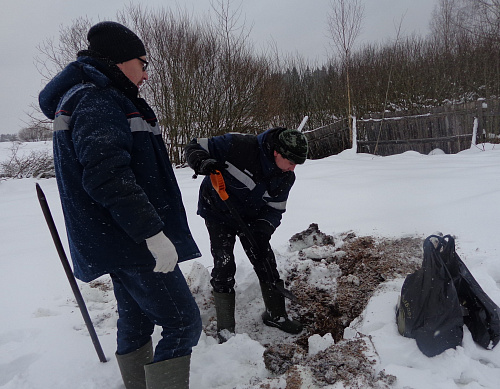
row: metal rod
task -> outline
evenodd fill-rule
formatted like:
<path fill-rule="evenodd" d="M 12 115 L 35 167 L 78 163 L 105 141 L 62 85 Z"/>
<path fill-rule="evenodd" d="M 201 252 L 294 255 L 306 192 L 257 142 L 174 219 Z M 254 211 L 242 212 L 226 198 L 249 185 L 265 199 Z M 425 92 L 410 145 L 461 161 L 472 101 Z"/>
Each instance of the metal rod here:
<path fill-rule="evenodd" d="M 37 182 L 36 187 L 37 195 L 46 221 L 63 267 L 84 320 L 96 351 L 98 355 L 100 362 L 107 362 L 107 360 L 101 346 L 84 301 L 79 288 L 77 284 L 62 244 L 60 238 L 44 193 L 39 184 Z"/>

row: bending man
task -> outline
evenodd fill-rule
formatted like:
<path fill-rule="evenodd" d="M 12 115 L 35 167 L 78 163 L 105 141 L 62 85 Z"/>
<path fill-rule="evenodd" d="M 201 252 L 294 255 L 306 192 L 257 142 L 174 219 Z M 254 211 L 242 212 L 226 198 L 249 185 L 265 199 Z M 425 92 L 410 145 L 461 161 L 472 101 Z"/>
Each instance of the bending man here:
<path fill-rule="evenodd" d="M 185 149 L 187 162 L 196 174 L 209 175 L 217 170 L 221 172 L 225 180 L 229 200 L 241 219 L 247 226 L 257 247 L 252 247 L 252 242 L 246 238 L 239 222 L 232 217 L 224 203 L 213 188 L 209 177 L 204 178 L 200 188 L 198 207 L 198 214 L 203 217 L 209 234 L 214 266 L 211 277 L 217 317 L 217 330 L 220 343 L 224 342 L 235 330 L 235 277 L 236 268 L 234 254 L 235 239 L 237 235 L 258 276 L 266 310 L 261 317 L 266 325 L 275 327 L 289 333 L 296 334 L 302 331 L 302 325 L 297 321 L 289 319 L 286 312 L 284 298 L 272 284 L 284 285 L 278 273 L 276 262 L 270 243 L 271 236 L 279 225 L 286 208 L 286 202 L 291 188 L 295 180 L 294 170 L 297 164 L 305 163 L 308 149 L 307 140 L 300 131 L 281 128 L 273 128 L 259 135 L 228 134 L 207 139 L 194 139 Z"/>

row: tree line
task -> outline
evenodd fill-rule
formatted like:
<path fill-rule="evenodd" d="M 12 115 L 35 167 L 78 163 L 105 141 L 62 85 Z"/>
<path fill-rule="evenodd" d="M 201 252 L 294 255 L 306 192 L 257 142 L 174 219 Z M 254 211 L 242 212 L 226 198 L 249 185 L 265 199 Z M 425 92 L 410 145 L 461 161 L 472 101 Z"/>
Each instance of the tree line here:
<path fill-rule="evenodd" d="M 395 41 L 382 44 L 370 44 L 354 49 L 355 29 L 348 46 L 341 47 L 345 55 L 333 55 L 325 64 L 314 64 L 299 55 L 293 57 L 280 54 L 275 46 L 258 53 L 249 40 L 249 30 L 240 20 L 240 9 L 232 10 L 230 0 L 217 0 L 209 17 L 197 20 L 185 11 L 165 9 L 150 9 L 132 5 L 126 6 L 117 16 L 117 20 L 138 33 L 146 45 L 150 64 L 148 81 L 140 92 L 155 109 L 173 163 L 182 163 L 182 148 L 191 138 L 220 135 L 227 132 L 258 133 L 274 126 L 297 127 L 305 114 L 310 117 L 305 129 L 313 129 L 353 115 L 360 117 L 368 113 L 401 110 L 414 110 L 450 102 L 461 102 L 500 96 L 500 0 L 439 0 L 431 20 L 431 33 L 425 37 L 416 36 L 398 37 Z M 61 26 L 58 41 L 49 39 L 40 44 L 37 62 L 40 73 L 48 80 L 68 63 L 76 58 L 76 53 L 87 46 L 86 33 L 94 21 L 81 17 L 68 26 Z M 355 28 L 362 27 L 362 8 L 359 0 L 334 0 L 332 4 L 332 15 L 342 16 L 341 23 L 352 23 Z M 354 4 L 355 19 L 347 19 L 342 11 L 349 11 Z M 339 38 L 332 29 L 332 40 Z"/>
<path fill-rule="evenodd" d="M 46 125 L 43 125 L 38 123 L 34 123 L 34 124 L 28 127 L 23 128 L 16 133 L 10 134 L 0 134 L 0 142 L 15 142 L 17 141 L 22 142 L 32 142 L 47 141 L 52 139 L 52 131 L 50 127 Z"/>

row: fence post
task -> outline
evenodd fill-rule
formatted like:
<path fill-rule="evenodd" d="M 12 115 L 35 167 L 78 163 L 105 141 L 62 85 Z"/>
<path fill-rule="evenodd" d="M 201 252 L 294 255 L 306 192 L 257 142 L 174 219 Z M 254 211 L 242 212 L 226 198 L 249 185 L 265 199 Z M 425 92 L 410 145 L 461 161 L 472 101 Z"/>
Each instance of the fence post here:
<path fill-rule="evenodd" d="M 483 101 L 479 100 L 477 101 L 476 102 L 476 113 L 477 111 L 476 117 L 478 121 L 477 126 L 477 130 L 479 130 L 479 135 L 482 139 L 483 142 L 486 142 L 485 125 L 484 115 L 483 108 Z"/>
<path fill-rule="evenodd" d="M 473 133 L 471 143 L 471 148 L 474 146 L 476 146 L 477 133 L 478 125 L 478 120 L 476 116 L 474 119 L 473 129 Z"/>
<path fill-rule="evenodd" d="M 353 149 L 356 154 L 357 152 L 357 120 L 356 116 L 352 116 L 352 149 Z"/>

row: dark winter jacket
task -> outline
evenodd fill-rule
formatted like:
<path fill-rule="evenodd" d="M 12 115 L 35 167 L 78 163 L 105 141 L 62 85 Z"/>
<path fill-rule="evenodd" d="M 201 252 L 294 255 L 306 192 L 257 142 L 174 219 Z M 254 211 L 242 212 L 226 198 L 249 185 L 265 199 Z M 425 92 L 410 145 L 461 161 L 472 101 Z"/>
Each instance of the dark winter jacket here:
<path fill-rule="evenodd" d="M 295 180 L 295 175 L 292 171 L 284 172 L 274 163 L 273 144 L 275 138 L 284 128 L 273 128 L 259 135 L 228 134 L 210 138 L 195 139 L 186 148 L 186 159 L 188 163 L 196 172 L 202 161 L 207 158 L 213 158 L 226 164 L 228 168 L 222 171 L 230 201 L 245 222 L 270 236 L 279 225 L 283 214 L 286 210 L 286 204 L 290 190 Z M 201 184 L 198 206 L 198 214 L 208 220 L 233 223 L 227 207 L 213 188 L 208 175 Z"/>
<path fill-rule="evenodd" d="M 39 97 L 40 107 L 47 117 L 54 120 L 54 159 L 58 186 L 66 224 L 68 239 L 76 277 L 84 281 L 88 281 L 117 269 L 135 266 L 154 266 L 154 259 L 146 246 L 145 239 L 163 231 L 176 247 L 179 262 L 201 256 L 191 235 L 177 182 L 153 112 L 144 100 L 137 97 L 137 87 L 115 66 L 93 58 L 84 56 L 69 65 L 44 88 Z"/>

